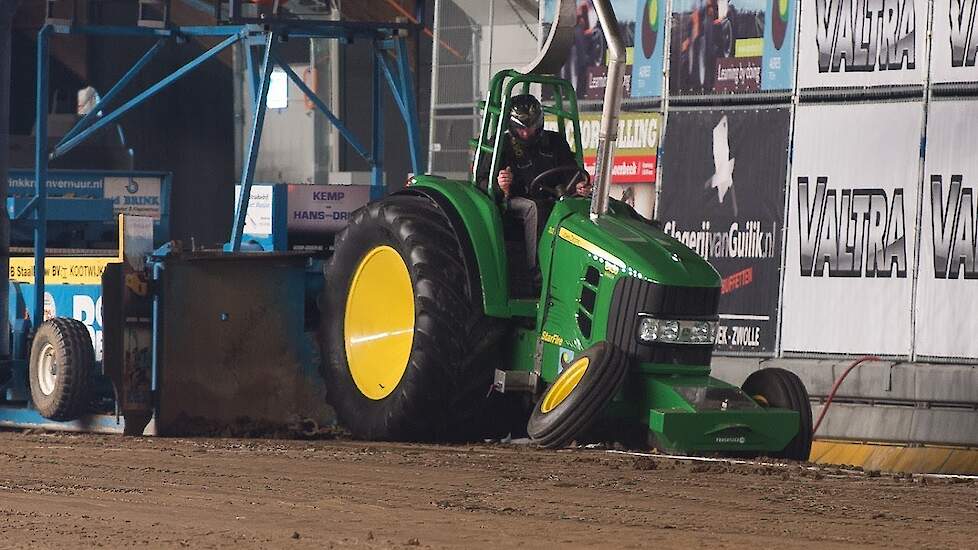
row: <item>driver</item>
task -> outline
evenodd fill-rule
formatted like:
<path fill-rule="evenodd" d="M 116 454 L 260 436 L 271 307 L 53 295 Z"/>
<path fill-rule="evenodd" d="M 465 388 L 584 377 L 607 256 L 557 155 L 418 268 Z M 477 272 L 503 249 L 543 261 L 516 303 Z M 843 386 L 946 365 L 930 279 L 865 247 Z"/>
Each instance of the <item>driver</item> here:
<path fill-rule="evenodd" d="M 571 190 L 562 188 L 569 176 L 567 172 L 550 175 L 535 184 L 533 189 L 528 188 L 535 178 L 547 170 L 563 166 L 577 166 L 577 161 L 567 142 L 560 133 L 543 129 L 544 116 L 540 102 L 532 94 L 523 94 L 512 97 L 509 118 L 507 122 L 508 130 L 501 141 L 502 145 L 497 183 L 504 196 L 508 213 L 521 221 L 524 228 L 528 268 L 537 275 L 537 241 L 545 226 L 548 216 L 557 195 L 586 196 L 591 192 L 590 182 L 578 181 Z"/>

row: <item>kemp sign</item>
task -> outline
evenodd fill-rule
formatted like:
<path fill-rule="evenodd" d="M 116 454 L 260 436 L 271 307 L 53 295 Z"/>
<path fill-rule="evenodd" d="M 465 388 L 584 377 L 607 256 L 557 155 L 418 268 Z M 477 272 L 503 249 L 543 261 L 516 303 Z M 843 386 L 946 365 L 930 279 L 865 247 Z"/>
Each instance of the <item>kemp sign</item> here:
<path fill-rule="evenodd" d="M 805 88 L 923 84 L 926 70 L 925 44 L 928 12 L 927 0 L 806 0 L 802 14 L 799 50 L 799 86 Z"/>

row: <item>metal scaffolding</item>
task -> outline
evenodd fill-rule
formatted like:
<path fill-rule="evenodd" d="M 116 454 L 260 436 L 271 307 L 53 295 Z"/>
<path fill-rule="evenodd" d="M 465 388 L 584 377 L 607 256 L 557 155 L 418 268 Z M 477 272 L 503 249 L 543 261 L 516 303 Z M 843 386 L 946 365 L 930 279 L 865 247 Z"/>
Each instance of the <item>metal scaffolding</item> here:
<path fill-rule="evenodd" d="M 34 223 L 34 276 L 36 288 L 32 317 L 38 326 L 43 319 L 47 202 L 47 175 L 49 162 L 67 153 L 110 124 L 234 44 L 245 44 L 246 68 L 254 101 L 252 123 L 247 142 L 240 177 L 241 189 L 236 204 L 230 238 L 224 249 L 232 253 L 240 250 L 247 209 L 261 140 L 271 72 L 277 66 L 284 72 L 337 130 L 356 152 L 368 162 L 372 173 L 372 197 L 383 193 L 383 81 L 387 84 L 406 127 L 413 173 L 424 173 L 415 92 L 408 57 L 407 36 L 418 29 L 418 24 L 403 22 L 355 22 L 314 19 L 280 18 L 273 14 L 262 18 L 248 17 L 240 11 L 241 1 L 222 5 L 230 10 L 226 16 L 222 14 L 220 2 L 214 5 L 218 24 L 206 26 L 171 26 L 165 10 L 154 18 L 144 15 L 141 3 L 138 23 L 132 26 L 76 25 L 72 19 L 50 17 L 38 33 L 36 98 L 35 195 L 23 209 L 11 215 L 11 219 L 31 219 Z M 47 115 L 49 103 L 49 43 L 56 35 L 81 35 L 123 38 L 156 38 L 156 42 L 109 90 L 89 113 L 79 120 L 52 149 L 48 149 Z M 346 44 L 365 42 L 373 49 L 372 134 L 369 149 L 277 53 L 279 43 L 288 39 L 334 39 Z M 168 45 L 191 37 L 208 37 L 222 39 L 219 43 L 117 107 L 111 107 L 122 91 Z M 154 2 L 165 9 L 167 2 Z"/>

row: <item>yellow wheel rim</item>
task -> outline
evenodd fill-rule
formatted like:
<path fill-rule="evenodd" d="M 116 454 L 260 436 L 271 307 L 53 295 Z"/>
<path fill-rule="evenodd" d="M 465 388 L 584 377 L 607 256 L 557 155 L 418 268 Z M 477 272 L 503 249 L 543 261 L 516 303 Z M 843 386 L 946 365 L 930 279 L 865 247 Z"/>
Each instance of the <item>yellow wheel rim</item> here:
<path fill-rule="evenodd" d="M 754 401 L 763 407 L 770 407 L 769 403 L 765 396 L 761 395 L 762 394 L 752 395 L 751 397 Z"/>
<path fill-rule="evenodd" d="M 570 365 L 557 379 L 544 397 L 540 407 L 541 413 L 548 413 L 561 404 L 573 391 L 577 386 L 583 377 L 589 365 L 589 357 L 582 357 Z"/>
<path fill-rule="evenodd" d="M 361 261 L 353 275 L 346 303 L 344 322 L 344 341 L 347 360 L 351 375 L 357 387 L 364 396 L 374 400 L 384 399 L 394 391 L 405 372 L 413 343 L 415 320 L 414 293 L 409 272 L 399 253 L 391 247 L 384 245 L 370 250 Z"/>

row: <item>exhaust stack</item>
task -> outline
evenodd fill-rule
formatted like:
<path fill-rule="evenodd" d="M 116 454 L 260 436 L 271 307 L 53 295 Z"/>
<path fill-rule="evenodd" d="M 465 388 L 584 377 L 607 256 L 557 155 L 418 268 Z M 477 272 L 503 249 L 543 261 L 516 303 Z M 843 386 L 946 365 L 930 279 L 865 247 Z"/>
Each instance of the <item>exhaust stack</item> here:
<path fill-rule="evenodd" d="M 591 204 L 590 217 L 594 221 L 608 210 L 614 151 L 616 143 L 623 88 L 624 65 L 626 60 L 626 54 L 620 34 L 618 21 L 610 4 L 610 0 L 592 0 L 608 47 L 608 65 L 606 86 L 599 133 L 599 138 L 596 155 L 595 182 Z"/>

